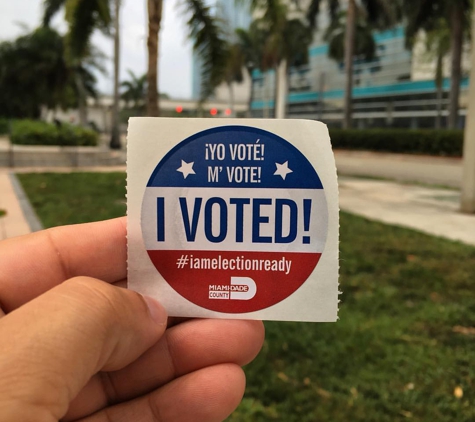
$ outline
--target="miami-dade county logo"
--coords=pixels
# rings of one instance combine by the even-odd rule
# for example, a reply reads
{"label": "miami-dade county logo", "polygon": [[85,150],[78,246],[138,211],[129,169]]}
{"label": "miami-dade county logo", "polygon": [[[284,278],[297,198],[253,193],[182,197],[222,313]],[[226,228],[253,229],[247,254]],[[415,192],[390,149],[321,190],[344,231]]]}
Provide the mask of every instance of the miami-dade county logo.
{"label": "miami-dade county logo", "polygon": [[295,292],[308,278],[317,264],[323,251],[327,234],[328,212],[323,186],[314,168],[299,150],[281,137],[267,131],[245,126],[223,126],[200,132],[184,140],[170,151],[158,164],[148,182],[142,205],[142,234],[150,258],[157,270],[175,291],[193,303],[210,310],[229,313],[242,313],[256,311],[276,304]]}

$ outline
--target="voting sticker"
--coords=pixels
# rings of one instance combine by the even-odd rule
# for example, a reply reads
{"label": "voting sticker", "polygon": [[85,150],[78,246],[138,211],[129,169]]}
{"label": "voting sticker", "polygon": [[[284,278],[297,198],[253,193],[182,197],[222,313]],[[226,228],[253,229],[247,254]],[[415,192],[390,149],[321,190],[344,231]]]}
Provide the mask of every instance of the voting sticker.
{"label": "voting sticker", "polygon": [[[234,120],[232,124],[222,124],[198,130],[180,139],[178,133],[173,134],[173,140],[157,146],[156,154],[148,141],[146,167],[128,160],[128,201],[137,202],[129,213],[129,225],[138,229],[129,231],[129,286],[166,302],[170,297],[172,313],[183,316],[258,317],[263,312],[269,314],[271,319],[280,319],[277,312],[274,317],[268,313],[299,295],[304,302],[311,300],[304,289],[306,283],[318,284],[318,273],[322,278],[319,283],[328,289],[328,262],[318,271],[323,256],[328,253],[327,261],[335,257],[326,246],[332,222],[329,214],[335,207],[329,207],[326,193],[336,187],[333,179],[327,188],[317,169],[307,156],[308,147],[299,148],[299,143],[289,141],[282,131],[268,130]],[[130,180],[135,178],[131,171],[131,165],[142,174],[140,192],[131,192]],[[135,237],[140,237],[141,259],[132,258],[139,252],[130,250],[131,242],[139,243]],[[337,283],[333,283],[332,300],[337,300]],[[296,320],[315,320],[312,316],[305,317],[297,316]],[[137,279],[139,272],[150,280]],[[315,307],[323,300],[315,296]],[[151,283],[159,284],[161,288],[154,288]],[[336,195],[330,192],[330,202]],[[145,283],[150,285],[144,289],[140,287]],[[332,266],[338,269],[336,260]]]}

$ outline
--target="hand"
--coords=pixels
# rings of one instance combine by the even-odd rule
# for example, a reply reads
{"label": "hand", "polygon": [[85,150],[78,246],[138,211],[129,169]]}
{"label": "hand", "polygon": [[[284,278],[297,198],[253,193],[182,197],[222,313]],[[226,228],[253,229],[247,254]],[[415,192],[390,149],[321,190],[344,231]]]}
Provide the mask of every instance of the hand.
{"label": "hand", "polygon": [[245,384],[244,375],[240,367],[255,358],[263,342],[263,324],[257,321],[221,320],[190,320],[167,327],[166,313],[158,302],[112,284],[123,282],[126,276],[125,219],[117,219],[104,222],[57,228],[0,242],[0,318],[0,420],[7,422],[43,422],[58,421],[117,422],[220,421],[227,417],[241,400]]}

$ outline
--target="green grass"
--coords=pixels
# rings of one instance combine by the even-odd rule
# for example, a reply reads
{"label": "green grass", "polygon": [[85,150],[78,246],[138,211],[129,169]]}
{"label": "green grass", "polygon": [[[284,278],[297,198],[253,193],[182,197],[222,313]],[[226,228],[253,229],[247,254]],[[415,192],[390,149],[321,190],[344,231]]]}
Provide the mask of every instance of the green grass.
{"label": "green grass", "polygon": [[45,228],[61,225],[72,224],[108,219],[124,215],[126,211],[125,192],[125,180],[124,173],[33,173],[31,174],[16,174],[19,179],[33,206]]}
{"label": "green grass", "polygon": [[[391,422],[396,421],[467,422],[475,420],[475,305],[475,248],[421,234],[414,231],[373,222],[342,212],[340,254],[341,288],[340,321],[334,324],[268,322],[265,345],[259,357],[246,368],[248,384],[244,401],[228,421],[341,422]],[[20,175],[20,179],[45,225],[93,220],[123,214],[124,174]],[[456,389],[463,392],[463,397],[454,395]]]}
{"label": "green grass", "polygon": [[[341,217],[341,288],[340,321],[335,324],[267,323],[267,339],[262,353],[247,369],[248,387],[245,401],[229,421],[368,421],[475,421],[475,336],[459,327],[473,327],[475,319],[475,249],[403,229],[372,222],[343,213]],[[460,400],[454,396],[455,387],[461,387],[464,394]]]}
{"label": "green grass", "polygon": [[2,209],[0,209],[0,217],[2,217],[6,215],[6,211]]}

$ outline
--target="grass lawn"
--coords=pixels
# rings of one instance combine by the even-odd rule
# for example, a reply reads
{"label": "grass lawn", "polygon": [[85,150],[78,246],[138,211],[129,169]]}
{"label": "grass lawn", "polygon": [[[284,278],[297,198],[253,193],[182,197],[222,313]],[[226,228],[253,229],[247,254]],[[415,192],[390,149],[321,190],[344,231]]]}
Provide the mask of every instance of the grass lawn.
{"label": "grass lawn", "polygon": [[[244,401],[228,421],[341,422],[390,422],[397,421],[466,422],[475,420],[475,248],[436,238],[405,229],[385,225],[341,213],[341,290],[340,321],[334,324],[290,323],[266,322],[267,336],[263,351],[257,359],[246,368],[248,385]],[[124,214],[124,174],[78,174],[27,174],[18,176],[45,226],[95,220]]]}
{"label": "grass lawn", "polygon": [[107,219],[125,215],[126,211],[125,188],[125,178],[124,173],[72,173],[68,174],[60,173],[33,173],[29,174],[16,174],[19,179],[33,206],[45,228],[61,225],[80,223]]}

